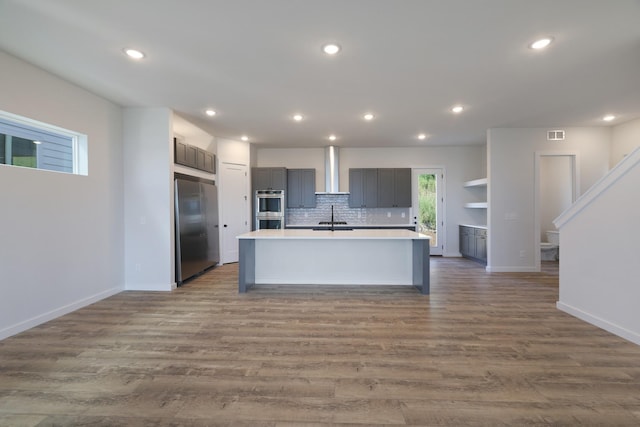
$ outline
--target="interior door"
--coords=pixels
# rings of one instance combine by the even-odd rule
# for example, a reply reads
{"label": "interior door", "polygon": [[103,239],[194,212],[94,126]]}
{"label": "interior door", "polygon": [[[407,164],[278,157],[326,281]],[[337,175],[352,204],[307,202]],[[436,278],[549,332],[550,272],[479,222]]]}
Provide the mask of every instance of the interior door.
{"label": "interior door", "polygon": [[236,237],[241,234],[248,232],[250,229],[247,216],[249,199],[248,200],[247,166],[243,165],[228,163],[222,163],[220,170],[221,229],[220,227],[222,245],[221,264],[236,262],[239,260],[239,245]]}
{"label": "interior door", "polygon": [[431,255],[442,255],[444,248],[444,236],[442,231],[444,228],[444,217],[443,213],[444,197],[444,170],[440,168],[417,168],[412,170],[412,181],[413,185],[412,198],[412,203],[413,221],[416,226],[416,231],[427,235],[431,237],[430,246],[430,251]]}

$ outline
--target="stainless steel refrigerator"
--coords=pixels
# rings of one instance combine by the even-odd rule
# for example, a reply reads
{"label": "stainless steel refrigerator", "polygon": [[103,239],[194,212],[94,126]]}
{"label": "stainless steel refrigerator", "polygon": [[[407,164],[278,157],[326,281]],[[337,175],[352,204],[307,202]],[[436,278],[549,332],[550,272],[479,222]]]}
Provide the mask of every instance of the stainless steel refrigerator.
{"label": "stainless steel refrigerator", "polygon": [[216,265],[220,261],[219,250],[219,233],[217,191],[216,186],[211,182],[196,181],[187,179],[175,178],[175,219],[176,235],[175,239],[176,245],[176,281],[179,286],[186,280]]}

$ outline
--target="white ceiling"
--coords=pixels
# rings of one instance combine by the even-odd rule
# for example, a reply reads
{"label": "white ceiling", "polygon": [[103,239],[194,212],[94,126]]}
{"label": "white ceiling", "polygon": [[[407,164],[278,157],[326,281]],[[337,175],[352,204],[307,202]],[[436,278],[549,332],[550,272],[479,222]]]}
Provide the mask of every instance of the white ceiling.
{"label": "white ceiling", "polygon": [[[331,144],[326,136],[335,132],[338,146],[395,146],[484,144],[486,129],[496,127],[607,126],[640,117],[640,0],[71,0],[0,0],[0,48],[124,106],[163,106],[171,108],[218,136],[235,139],[246,133],[254,143],[282,147],[319,147]],[[556,41],[544,52],[530,50],[527,45],[539,36],[552,35]],[[321,44],[336,40],[343,48],[337,57],[328,57],[321,52]],[[124,47],[135,47],[148,55],[137,63],[123,56]],[[448,110],[460,102],[467,110],[456,116]],[[207,106],[219,112],[212,120],[202,115]],[[619,116],[612,124],[600,120],[606,112]],[[370,110],[377,118],[367,123],[360,117]],[[300,124],[290,119],[298,111],[306,117]],[[421,131],[430,136],[422,142],[415,138]]]}

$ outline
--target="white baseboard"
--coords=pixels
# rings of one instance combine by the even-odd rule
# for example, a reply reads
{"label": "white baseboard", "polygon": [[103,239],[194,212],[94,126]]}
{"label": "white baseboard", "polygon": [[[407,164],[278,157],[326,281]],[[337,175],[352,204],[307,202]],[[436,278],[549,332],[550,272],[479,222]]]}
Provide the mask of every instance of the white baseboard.
{"label": "white baseboard", "polygon": [[488,272],[508,272],[506,273],[515,272],[540,272],[540,270],[535,267],[523,266],[506,266],[508,267],[491,266],[487,265],[485,270]]}
{"label": "white baseboard", "polygon": [[92,304],[101,300],[119,293],[124,290],[121,288],[113,288],[74,302],[34,317],[23,321],[0,330],[0,340],[1,340],[25,331],[46,322],[79,309],[88,305]]}
{"label": "white baseboard", "polygon": [[640,333],[632,331],[613,323],[599,317],[590,314],[570,305],[557,301],[556,306],[558,309],[586,322],[594,325],[609,332],[627,340],[637,345],[640,345]]}
{"label": "white baseboard", "polygon": [[174,283],[160,284],[128,284],[125,286],[125,290],[130,291],[160,291],[164,292],[173,290],[177,288],[175,281]]}
{"label": "white baseboard", "polygon": [[443,254],[443,257],[458,257],[458,258],[462,257],[461,253],[459,252],[449,252],[445,251]]}

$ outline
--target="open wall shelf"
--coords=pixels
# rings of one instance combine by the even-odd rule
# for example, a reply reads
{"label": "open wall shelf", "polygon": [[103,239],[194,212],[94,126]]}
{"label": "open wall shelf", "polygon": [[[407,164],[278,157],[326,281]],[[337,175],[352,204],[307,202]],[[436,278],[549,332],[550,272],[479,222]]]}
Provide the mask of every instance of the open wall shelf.
{"label": "open wall shelf", "polygon": [[488,203],[486,202],[477,202],[473,203],[467,203],[463,206],[466,208],[485,209],[488,207]]}
{"label": "open wall shelf", "polygon": [[483,178],[479,179],[468,181],[464,183],[464,187],[486,187],[488,182],[487,178]]}

